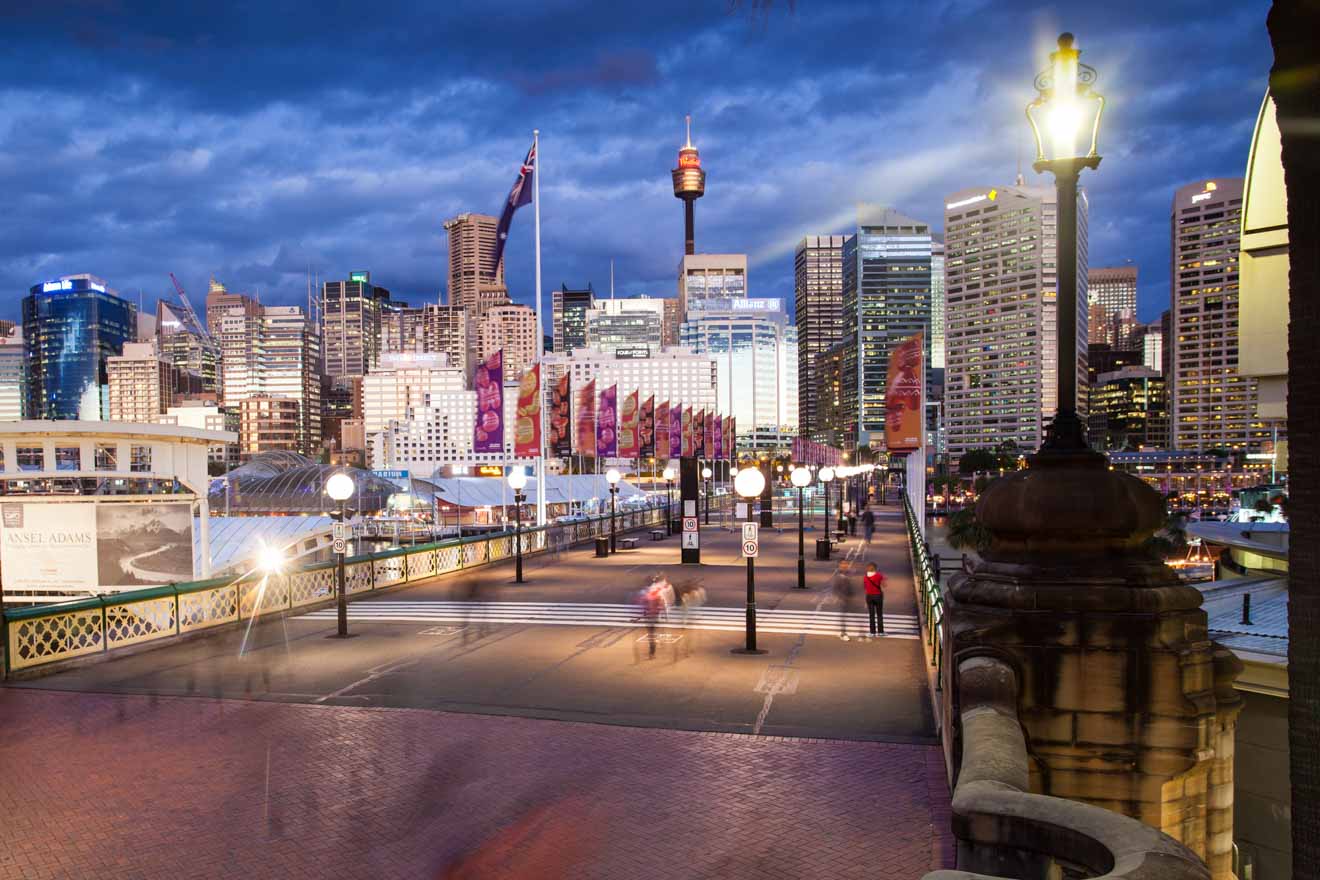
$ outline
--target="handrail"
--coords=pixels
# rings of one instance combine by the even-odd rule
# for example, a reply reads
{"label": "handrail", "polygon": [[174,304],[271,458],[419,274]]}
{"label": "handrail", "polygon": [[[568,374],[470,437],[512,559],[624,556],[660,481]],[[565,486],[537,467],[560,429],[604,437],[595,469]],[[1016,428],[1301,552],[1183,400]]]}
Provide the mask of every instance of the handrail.
{"label": "handrail", "polygon": [[1009,875],[1016,878],[1089,877],[1098,880],[1210,880],[1209,868],[1183,844],[1140,821],[1093,805],[1030,792],[1027,747],[1017,712],[1019,682],[1011,665],[996,657],[978,656],[961,661],[957,666],[963,753],[952,803],[953,823],[962,869],[928,872],[923,880],[988,880]]}
{"label": "handrail", "polygon": [[[29,669],[257,617],[262,614],[286,612],[335,598],[337,563],[318,561],[278,575],[251,574],[177,583],[47,605],[7,610],[2,618],[8,639],[5,654],[5,671]],[[354,556],[345,559],[345,587],[350,601],[358,593],[386,588],[420,579],[513,558],[515,531],[503,531]],[[616,531],[625,532],[663,522],[671,507],[663,500],[646,506],[571,522],[522,529],[520,540],[525,557],[609,534],[611,520],[616,521]],[[569,535],[566,542],[551,542],[552,534]]]}
{"label": "handrail", "polygon": [[921,622],[926,632],[927,645],[931,648],[931,665],[936,668],[935,690],[938,694],[942,689],[944,643],[942,623],[944,606],[940,584],[933,567],[914,512],[905,493],[903,500],[910,550],[915,577],[914,582],[917,592],[917,601]]}

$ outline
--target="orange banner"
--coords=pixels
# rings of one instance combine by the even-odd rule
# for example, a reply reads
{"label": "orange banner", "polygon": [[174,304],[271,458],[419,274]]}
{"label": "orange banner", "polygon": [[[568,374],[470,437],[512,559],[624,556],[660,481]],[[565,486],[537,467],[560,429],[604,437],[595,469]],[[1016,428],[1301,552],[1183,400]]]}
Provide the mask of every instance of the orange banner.
{"label": "orange banner", "polygon": [[537,457],[541,455],[541,435],[542,401],[540,381],[541,375],[539,362],[526,370],[520,379],[515,420],[515,457]]}
{"label": "orange banner", "polygon": [[924,415],[922,411],[924,359],[923,334],[919,333],[900,343],[892,352],[888,371],[886,399],[886,447],[889,452],[911,452],[921,447],[924,427]]}
{"label": "orange banner", "polygon": [[619,427],[618,456],[624,458],[636,458],[640,455],[639,434],[639,391],[634,391],[624,397],[620,408]]}

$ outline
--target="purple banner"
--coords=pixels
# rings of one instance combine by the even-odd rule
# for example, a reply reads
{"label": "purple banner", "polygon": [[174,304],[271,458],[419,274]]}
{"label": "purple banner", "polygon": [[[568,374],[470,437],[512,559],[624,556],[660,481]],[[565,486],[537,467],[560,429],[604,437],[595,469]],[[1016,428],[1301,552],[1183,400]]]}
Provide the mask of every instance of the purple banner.
{"label": "purple banner", "polygon": [[599,406],[597,414],[597,456],[602,457],[617,457],[617,385],[613,385],[601,392]]}
{"label": "purple banner", "polygon": [[474,377],[474,387],[476,394],[476,420],[473,449],[475,453],[502,453],[504,449],[503,375],[502,349],[495,352],[477,367]]}
{"label": "purple banner", "polygon": [[684,408],[681,403],[673,403],[670,407],[669,457],[678,459],[682,454],[682,415]]}

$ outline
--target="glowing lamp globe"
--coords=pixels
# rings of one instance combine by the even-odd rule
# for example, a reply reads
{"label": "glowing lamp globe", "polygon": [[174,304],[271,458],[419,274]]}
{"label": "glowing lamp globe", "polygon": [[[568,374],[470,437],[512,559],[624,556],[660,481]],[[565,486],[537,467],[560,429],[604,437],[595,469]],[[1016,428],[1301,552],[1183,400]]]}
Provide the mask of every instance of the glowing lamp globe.
{"label": "glowing lamp globe", "polygon": [[826,466],[819,471],[818,477],[822,482],[827,483],[833,480],[835,476],[835,472],[833,468]]}
{"label": "glowing lamp globe", "polygon": [[671,481],[674,479],[675,473],[672,467],[667,467],[663,470],[662,475],[663,479],[667,481]]}
{"label": "glowing lamp globe", "polygon": [[621,480],[621,474],[617,469],[611,468],[606,472],[606,481],[612,486],[616,485]]}
{"label": "glowing lamp globe", "polygon": [[528,476],[525,470],[520,467],[515,467],[509,474],[507,480],[509,487],[518,492],[525,488],[528,482]]}
{"label": "glowing lamp globe", "polygon": [[702,477],[705,479],[710,479],[713,474],[711,468],[705,467],[702,471]]}
{"label": "glowing lamp globe", "polygon": [[735,491],[744,498],[755,498],[761,495],[765,487],[765,477],[758,468],[745,468],[739,472],[735,480]]}
{"label": "glowing lamp globe", "polygon": [[1034,85],[1038,92],[1037,98],[1029,104],[1026,111],[1037,149],[1034,167],[1037,172],[1044,171],[1054,163],[1076,163],[1084,167],[1094,168],[1101,162],[1097,150],[1098,132],[1105,101],[1092,88],[1098,77],[1095,69],[1079,62],[1080,51],[1074,47],[1074,37],[1070,32],[1059,35],[1056,51],[1050,53],[1050,66],[1037,75]]}
{"label": "glowing lamp globe", "polygon": [[339,502],[345,501],[352,497],[355,491],[355,485],[351,476],[343,472],[339,472],[332,475],[325,484],[325,493],[333,500]]}
{"label": "glowing lamp globe", "polygon": [[790,478],[792,485],[798,488],[804,488],[811,483],[811,474],[809,470],[803,467],[797,467],[791,473]]}

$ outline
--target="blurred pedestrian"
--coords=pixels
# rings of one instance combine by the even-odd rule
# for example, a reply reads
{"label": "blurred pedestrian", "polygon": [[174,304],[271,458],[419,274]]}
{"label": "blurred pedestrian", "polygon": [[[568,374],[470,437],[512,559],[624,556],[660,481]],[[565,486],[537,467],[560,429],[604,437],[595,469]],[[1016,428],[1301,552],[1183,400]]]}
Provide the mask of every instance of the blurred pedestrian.
{"label": "blurred pedestrian", "polygon": [[648,659],[654,659],[656,648],[656,626],[664,605],[662,590],[662,584],[667,584],[660,575],[655,575],[649,583],[638,594],[638,603],[641,615],[647,629],[648,653]]}
{"label": "blurred pedestrian", "polygon": [[832,577],[832,589],[840,608],[840,638],[844,641],[850,640],[847,630],[847,617],[849,602],[853,592],[853,585],[849,576],[849,564],[847,560],[842,560],[836,568]]}
{"label": "blurred pedestrian", "polygon": [[884,600],[883,588],[885,579],[884,575],[878,572],[876,563],[869,563],[863,580],[869,619],[870,636],[873,638],[884,634],[883,608]]}
{"label": "blurred pedestrian", "polygon": [[866,543],[871,544],[875,529],[875,514],[868,508],[862,513],[862,521]]}

